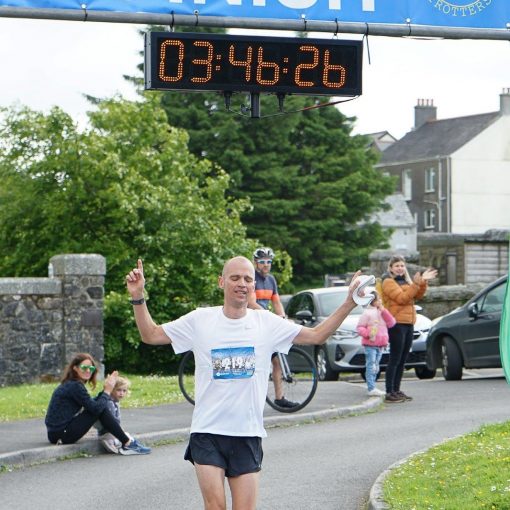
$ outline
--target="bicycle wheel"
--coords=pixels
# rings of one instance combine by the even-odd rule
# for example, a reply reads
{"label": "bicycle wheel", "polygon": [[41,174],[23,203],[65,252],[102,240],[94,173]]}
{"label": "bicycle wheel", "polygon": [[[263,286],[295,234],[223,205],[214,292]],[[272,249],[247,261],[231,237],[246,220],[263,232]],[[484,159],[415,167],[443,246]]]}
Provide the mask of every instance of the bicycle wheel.
{"label": "bicycle wheel", "polygon": [[195,365],[194,356],[192,351],[188,351],[183,356],[179,365],[178,380],[180,389],[187,401],[193,405],[195,404],[194,398],[195,388]]}
{"label": "bicycle wheel", "polygon": [[312,399],[316,391],[318,382],[317,369],[315,363],[310,355],[306,352],[296,347],[292,347],[288,355],[279,355],[285,365],[282,370],[282,376],[283,394],[286,400],[296,403],[294,407],[282,407],[275,403],[275,386],[272,377],[272,373],[270,374],[268,390],[266,401],[272,408],[280,412],[289,413],[295,412],[304,408]]}

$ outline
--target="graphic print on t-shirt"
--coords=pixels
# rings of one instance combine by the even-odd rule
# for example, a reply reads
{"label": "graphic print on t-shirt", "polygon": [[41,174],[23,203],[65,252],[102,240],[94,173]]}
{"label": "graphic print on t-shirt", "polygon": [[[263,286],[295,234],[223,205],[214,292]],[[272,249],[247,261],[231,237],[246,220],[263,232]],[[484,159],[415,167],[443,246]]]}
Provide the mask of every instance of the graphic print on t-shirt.
{"label": "graphic print on t-shirt", "polygon": [[254,346],[249,347],[236,347],[212,349],[211,352],[213,375],[213,379],[230,379],[247,378],[252,377],[255,370],[255,357]]}

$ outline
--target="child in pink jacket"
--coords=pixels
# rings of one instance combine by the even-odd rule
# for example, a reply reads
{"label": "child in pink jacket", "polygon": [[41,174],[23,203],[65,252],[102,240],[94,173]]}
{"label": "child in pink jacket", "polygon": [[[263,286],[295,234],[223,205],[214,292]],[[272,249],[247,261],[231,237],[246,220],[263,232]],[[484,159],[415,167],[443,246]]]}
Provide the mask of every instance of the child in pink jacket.
{"label": "child in pink jacket", "polygon": [[358,322],[357,329],[362,338],[362,344],[364,347],[366,363],[366,380],[369,396],[381,396],[386,394],[374,386],[379,372],[379,365],[384,349],[388,344],[389,338],[388,329],[394,326],[396,322],[395,319],[388,310],[384,308],[380,296],[374,291],[375,297],[371,304],[365,309]]}

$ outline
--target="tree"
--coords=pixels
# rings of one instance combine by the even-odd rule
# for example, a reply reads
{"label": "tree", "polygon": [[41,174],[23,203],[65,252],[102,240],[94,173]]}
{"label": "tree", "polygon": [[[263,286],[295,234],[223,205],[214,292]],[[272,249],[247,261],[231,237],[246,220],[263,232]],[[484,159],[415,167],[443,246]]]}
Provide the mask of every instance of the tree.
{"label": "tree", "polygon": [[[330,99],[296,96],[287,97],[285,111],[301,113],[279,114],[276,96],[261,97],[262,119],[252,119],[241,107],[242,102],[249,106],[249,96],[234,93],[229,112],[220,93],[165,92],[162,101],[170,125],[184,128],[189,134],[189,150],[199,158],[206,158],[229,174],[231,178],[230,192],[234,198],[250,199],[253,208],[244,210],[242,217],[249,236],[290,254],[296,284],[301,285],[316,283],[325,273],[349,271],[368,262],[368,255],[374,248],[385,247],[389,232],[370,219],[374,213],[384,208],[384,198],[393,191],[394,180],[374,170],[375,155],[368,147],[368,141],[365,137],[352,135],[353,118],[347,118],[334,107],[315,108],[320,101],[327,103]],[[131,78],[139,87],[140,79]]]}
{"label": "tree", "polygon": [[262,97],[262,111],[271,115],[259,120],[227,112],[222,105],[222,99],[218,94],[168,92],[163,95],[163,104],[170,124],[186,129],[190,135],[189,150],[199,157],[206,157],[229,173],[232,179],[231,193],[237,198],[249,198],[253,207],[243,213],[242,219],[250,236],[291,254],[296,284],[315,283],[324,273],[351,270],[367,262],[369,253],[375,248],[383,246],[388,235],[378,224],[370,221],[370,215],[383,208],[384,198],[393,191],[394,181],[374,170],[375,154],[367,148],[368,142],[364,136],[352,136],[353,119],[348,119],[333,107],[312,108],[319,102],[317,98],[291,97],[286,99],[286,111],[303,111],[286,115],[278,115],[275,97]]}
{"label": "tree", "polygon": [[4,110],[0,134],[0,261],[3,275],[44,276],[49,258],[57,253],[90,252],[103,254],[107,260],[105,308],[105,342],[107,362],[111,367],[141,371],[167,369],[172,357],[170,349],[148,350],[140,357],[140,342],[125,289],[124,278],[139,256],[145,260],[151,311],[157,322],[174,318],[201,304],[218,303],[217,277],[225,259],[241,253],[250,256],[253,245],[247,238],[239,216],[249,205],[247,201],[225,197],[230,180],[227,174],[204,158],[197,159],[187,149],[188,135],[182,130],[169,127],[158,94],[149,94],[145,100],[132,102],[116,99],[100,101],[97,111],[89,113],[90,128],[81,132],[66,113],[56,107],[47,115],[25,108]]}

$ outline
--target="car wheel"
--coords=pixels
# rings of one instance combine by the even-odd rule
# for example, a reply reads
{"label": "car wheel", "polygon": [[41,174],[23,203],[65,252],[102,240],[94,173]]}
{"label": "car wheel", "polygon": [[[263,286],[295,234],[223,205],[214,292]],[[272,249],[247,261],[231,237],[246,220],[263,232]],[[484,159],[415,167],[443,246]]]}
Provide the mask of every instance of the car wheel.
{"label": "car wheel", "polygon": [[316,355],[316,362],[318,374],[319,381],[337,381],[339,377],[339,372],[331,370],[326,349],[323,345],[317,348]]}
{"label": "car wheel", "polygon": [[441,348],[442,362],[442,373],[445,380],[458,380],[462,379],[462,372],[463,368],[462,361],[462,357],[459,349],[455,341],[449,337],[443,339]]}
{"label": "car wheel", "polygon": [[429,369],[425,366],[421,366],[419,367],[415,367],[415,372],[416,376],[420,379],[432,379],[435,377],[436,373],[436,369],[430,370],[432,369]]}

